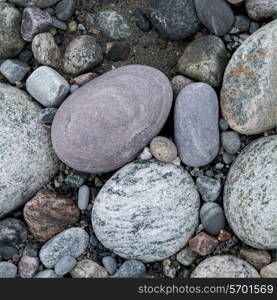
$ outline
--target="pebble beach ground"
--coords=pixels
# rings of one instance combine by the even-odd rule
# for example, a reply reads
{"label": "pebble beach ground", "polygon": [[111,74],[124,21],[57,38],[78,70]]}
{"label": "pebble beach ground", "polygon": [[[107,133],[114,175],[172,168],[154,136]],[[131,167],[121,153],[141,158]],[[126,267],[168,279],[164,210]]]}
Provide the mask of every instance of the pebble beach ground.
{"label": "pebble beach ground", "polygon": [[234,278],[277,278],[277,65],[277,0],[66,0],[0,0],[0,278]]}

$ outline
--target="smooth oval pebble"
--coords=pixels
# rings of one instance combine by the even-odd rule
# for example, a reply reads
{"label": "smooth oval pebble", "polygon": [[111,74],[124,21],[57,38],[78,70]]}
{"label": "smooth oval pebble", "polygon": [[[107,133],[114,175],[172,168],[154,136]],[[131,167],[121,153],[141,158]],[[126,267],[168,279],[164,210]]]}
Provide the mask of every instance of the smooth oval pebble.
{"label": "smooth oval pebble", "polygon": [[218,153],[219,149],[219,132],[218,123],[219,113],[217,96],[212,87],[204,83],[192,83],[184,88],[179,94],[176,101],[174,115],[174,129],[175,141],[178,151],[179,156],[183,162],[185,164],[192,167],[198,167],[206,165],[214,159]]}
{"label": "smooth oval pebble", "polygon": [[220,256],[215,256],[207,258],[203,261],[196,267],[192,273],[191,277],[194,278],[258,278],[260,277],[256,269],[247,262],[234,256],[228,255],[224,255]]}
{"label": "smooth oval pebble", "polygon": [[79,188],[78,195],[78,207],[80,210],[84,210],[87,209],[89,201],[90,191],[89,187],[87,185],[83,185]]}
{"label": "smooth oval pebble", "polygon": [[54,148],[59,158],[72,168],[89,173],[98,173],[107,172],[118,168],[135,158],[140,151],[149,143],[151,139],[159,133],[168,117],[172,103],[173,94],[170,82],[164,74],[151,67],[140,65],[128,65],[106,73],[83,86],[66,99],[59,109],[55,116],[52,127],[52,140]]}
{"label": "smooth oval pebble", "polygon": [[0,278],[15,278],[17,273],[17,267],[13,264],[9,262],[0,262]]}
{"label": "smooth oval pebble", "polygon": [[114,275],[113,277],[116,278],[141,278],[145,276],[146,270],[145,266],[142,262],[135,260],[128,260],[121,265],[119,269]]}
{"label": "smooth oval pebble", "polygon": [[54,271],[50,269],[46,269],[46,270],[40,272],[35,275],[34,278],[38,278],[42,279],[49,278],[57,278],[61,277],[57,275]]}
{"label": "smooth oval pebble", "polygon": [[107,256],[102,259],[102,263],[108,273],[111,275],[115,273],[117,269],[117,263],[114,257],[110,256]]}
{"label": "smooth oval pebble", "polygon": [[168,257],[180,250],[186,244],[198,225],[199,205],[199,196],[193,181],[189,174],[182,168],[170,163],[165,163],[155,160],[143,161],[139,160],[131,163],[120,169],[103,187],[97,196],[92,211],[92,223],[95,234],[105,247],[123,258],[140,260],[146,262],[158,261]]}
{"label": "smooth oval pebble", "polygon": [[72,270],[76,264],[76,260],[74,257],[70,256],[64,256],[57,262],[54,268],[56,274],[60,276],[62,276],[66,274]]}
{"label": "smooth oval pebble", "polygon": [[154,138],[151,142],[150,147],[151,152],[155,158],[161,161],[166,162],[171,162],[175,160],[177,156],[177,150],[175,145],[172,141],[165,137],[159,136]]}
{"label": "smooth oval pebble", "polygon": [[255,248],[262,249],[277,249],[277,187],[276,183],[277,173],[277,135],[255,140],[245,148],[243,150],[234,162],[229,171],[225,185],[224,194],[224,208],[227,219],[235,234],[245,243]]}

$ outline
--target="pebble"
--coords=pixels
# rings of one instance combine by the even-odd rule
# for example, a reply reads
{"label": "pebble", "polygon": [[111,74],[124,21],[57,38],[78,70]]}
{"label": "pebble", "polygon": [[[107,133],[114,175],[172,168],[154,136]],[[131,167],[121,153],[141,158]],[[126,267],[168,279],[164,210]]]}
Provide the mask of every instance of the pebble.
{"label": "pebble", "polygon": [[61,52],[55,41],[54,36],[50,33],[40,33],[35,36],[32,42],[32,50],[34,57],[40,64],[49,66],[54,68],[58,67],[61,61]]}
{"label": "pebble", "polygon": [[95,262],[91,260],[87,259],[83,259],[85,260],[78,261],[76,265],[71,271],[70,273],[73,278],[105,278],[109,277],[109,276],[106,270],[101,266]]}
{"label": "pebble", "polygon": [[224,163],[228,165],[232,163],[235,157],[235,156],[226,152],[224,152],[223,155],[223,159]]}
{"label": "pebble", "polygon": [[114,61],[118,61],[122,60],[123,61],[127,59],[129,55],[130,51],[130,47],[128,43],[115,41],[116,42],[110,42],[106,44],[105,57],[107,60]]}
{"label": "pebble", "polygon": [[71,198],[66,197],[49,190],[43,189],[38,192],[31,200],[27,202],[23,210],[24,218],[32,235],[39,241],[43,242],[51,238],[58,233],[66,229],[68,226],[73,225],[78,221],[80,213],[74,202]]}
{"label": "pebble", "polygon": [[20,277],[23,278],[33,278],[37,271],[39,266],[39,260],[37,257],[27,256],[23,256],[19,262],[18,267],[18,272]]}
{"label": "pebble", "polygon": [[57,18],[63,21],[65,21],[69,20],[72,16],[74,12],[75,8],[75,0],[62,0],[55,6],[55,10],[56,16]]}
{"label": "pebble", "polygon": [[224,168],[224,164],[222,163],[217,163],[215,166],[216,169],[218,170],[222,170]]}
{"label": "pebble", "polygon": [[184,88],[177,97],[174,113],[174,126],[175,144],[176,144],[179,156],[184,164],[193,167],[199,167],[209,164],[217,156],[219,149],[219,137],[218,118],[219,112],[217,95],[216,94],[212,87],[204,83],[192,83]]}
{"label": "pebble", "polygon": [[219,87],[222,81],[224,72],[228,62],[229,58],[229,53],[226,48],[224,43],[219,37],[212,35],[206,35],[199,38],[190,43],[185,49],[185,50],[178,62],[178,66],[177,67],[180,73],[184,75],[197,81],[203,82],[208,84],[214,87]]}
{"label": "pebble", "polygon": [[189,37],[194,35],[201,28],[201,24],[198,18],[196,13],[194,4],[192,0],[158,0],[160,1],[150,0],[150,18],[151,22],[157,31],[163,36],[172,40],[178,40],[185,39]]}
{"label": "pebble", "polygon": [[[1,143],[0,154],[1,157],[0,166],[1,190],[0,195],[0,218],[12,211],[30,199],[34,193],[35,193],[55,175],[58,169],[58,161],[53,151],[51,143],[49,131],[40,124],[37,116],[41,109],[25,92],[6,84],[0,84],[0,145]],[[28,164],[24,163],[28,160]]]}
{"label": "pebble", "polygon": [[51,125],[53,121],[55,115],[57,111],[57,108],[43,108],[39,113],[39,122],[46,125]]}
{"label": "pebble", "polygon": [[238,15],[236,16],[235,17],[235,21],[233,25],[233,26],[229,32],[231,34],[245,33],[249,31],[251,21],[250,20],[250,19],[243,15]]}
{"label": "pebble", "polygon": [[17,267],[13,264],[9,262],[0,262],[0,278],[16,278],[17,272]]}
{"label": "pebble", "polygon": [[229,171],[225,185],[224,194],[224,208],[227,219],[234,232],[243,242],[252,247],[260,249],[277,249],[277,237],[276,233],[277,223],[276,198],[277,192],[276,180],[277,176],[276,153],[277,145],[277,135],[261,138],[254,141],[244,148],[233,164]]}
{"label": "pebble", "polygon": [[74,268],[76,264],[76,260],[74,257],[70,256],[65,256],[58,260],[58,261],[55,265],[54,269],[56,274],[59,276],[62,276],[68,273]]}
{"label": "pebble", "polygon": [[197,14],[202,24],[212,33],[218,36],[224,36],[231,28],[235,20],[234,14],[232,9],[230,5],[226,1],[220,0],[194,0],[194,2]]}
{"label": "pebble", "polygon": [[174,95],[175,99],[176,98],[182,89],[188,85],[194,82],[190,79],[185,77],[186,76],[180,75],[175,75],[171,81],[172,86]]}
{"label": "pebble", "polygon": [[247,0],[245,4],[245,7],[249,17],[253,20],[258,21],[272,18],[277,12],[276,1],[274,0]]}
{"label": "pebble", "polygon": [[177,254],[176,258],[178,262],[182,264],[184,266],[189,266],[193,264],[197,257],[197,254],[194,252],[188,247],[186,247],[186,248],[182,250],[178,253]]}
{"label": "pebble", "polygon": [[52,17],[52,23],[54,27],[60,30],[65,31],[67,30],[67,24],[61,21],[55,17]]}
{"label": "pebble", "polygon": [[1,246],[0,244],[0,258],[1,256],[4,260],[8,260],[11,259],[14,255],[18,255],[18,251],[17,248],[16,248],[12,246]]}
{"label": "pebble", "polygon": [[3,246],[15,246],[21,244],[25,242],[27,238],[27,229],[24,223],[21,221],[17,219],[13,218],[7,218],[0,221],[0,245]]}
{"label": "pebble", "polygon": [[33,56],[32,53],[33,52],[27,49],[23,49],[20,53],[18,57],[19,57],[19,60],[23,61],[21,62],[26,62],[26,63],[30,61]]}
{"label": "pebble", "polygon": [[54,271],[50,269],[46,269],[46,270],[40,272],[35,275],[34,278],[46,279],[47,278],[57,278],[61,277],[57,275]]}
{"label": "pebble", "polygon": [[87,185],[83,185],[79,188],[78,195],[78,208],[81,210],[86,210],[88,206],[89,203],[90,191],[89,187]]}
{"label": "pebble", "polygon": [[182,168],[174,165],[161,162],[156,160],[144,161],[139,160],[131,163],[122,168],[116,173],[111,178],[104,186],[96,198],[92,212],[92,223],[95,234],[104,246],[120,256],[127,259],[136,259],[145,262],[152,262],[166,258],[183,248],[186,243],[192,235],[198,225],[199,203],[199,197],[192,179],[188,173]]}
{"label": "pebble", "polygon": [[250,26],[249,31],[250,35],[257,31],[260,27],[261,27],[259,23],[253,21],[253,22],[250,23]]}
{"label": "pebble", "polygon": [[[53,69],[47,66],[41,66],[34,71],[28,78],[26,82],[26,88],[30,95],[34,98],[41,104],[46,107],[59,107],[64,100],[68,93],[69,93],[70,87],[67,81],[57,72]],[[42,86],[41,82],[45,83]]]}
{"label": "pebble", "polygon": [[204,201],[209,202],[216,201],[218,198],[220,194],[221,190],[221,185],[220,181],[206,176],[201,176],[197,178],[196,183],[197,188],[201,196]]}
{"label": "pebble", "polygon": [[222,146],[226,152],[227,151],[230,154],[235,154],[240,150],[241,144],[240,137],[238,133],[233,131],[226,131],[221,133],[221,142]]}
{"label": "pebble", "polygon": [[60,233],[54,237],[44,244],[40,251],[39,256],[41,261],[46,268],[53,268],[60,259],[64,256],[71,256],[75,258],[79,257],[86,249],[89,241],[89,237],[86,231],[81,228],[77,227],[75,228],[71,228],[64,231]]}
{"label": "pebble", "polygon": [[275,46],[277,39],[274,33],[277,29],[277,19],[264,26],[258,31],[245,40],[232,57],[225,72],[223,84],[221,92],[221,108],[224,119],[227,121],[232,129],[242,134],[249,135],[259,134],[275,127],[276,123],[277,95],[276,97],[275,80],[272,74],[275,74],[275,63],[276,57]]}
{"label": "pebble", "polygon": [[175,278],[176,276],[177,271],[175,267],[171,266],[169,266],[165,265],[164,267],[163,265],[163,272],[166,277],[171,278]]}
{"label": "pebble", "polygon": [[241,258],[245,259],[247,261],[251,264],[257,269],[259,270],[266,266],[270,264],[271,260],[271,256],[270,255],[267,251],[254,249],[252,248],[242,248],[239,253]]}
{"label": "pebble", "polygon": [[221,242],[223,242],[228,241],[232,239],[232,235],[227,231],[223,229],[221,229],[217,237],[217,239]]}
{"label": "pebble", "polygon": [[39,33],[41,33],[49,31],[52,25],[52,19],[51,15],[47,12],[36,7],[28,7],[23,10],[22,16],[21,31],[22,38],[26,41],[27,41],[31,42],[35,36]]}
{"label": "pebble", "polygon": [[261,269],[260,274],[262,278],[277,278],[277,262],[274,262],[266,266]]}
{"label": "pebble", "polygon": [[220,130],[223,131],[227,131],[229,127],[229,125],[227,121],[223,119],[220,119],[219,122]]}
{"label": "pebble", "polygon": [[107,37],[114,40],[124,40],[129,38],[132,33],[132,30],[121,15],[115,11],[111,10],[100,11],[98,20],[99,26],[103,34]]}
{"label": "pebble", "polygon": [[21,22],[21,14],[18,9],[9,4],[0,2],[0,21],[1,25],[0,40],[0,61],[6,59],[11,58],[17,55],[24,47],[25,43],[21,36],[20,30]]}
{"label": "pebble", "polygon": [[247,262],[234,256],[228,255],[218,255],[211,257],[207,258],[198,265],[191,274],[191,278],[258,278],[260,277],[257,271]]}
{"label": "pebble", "polygon": [[16,84],[17,81],[22,81],[25,76],[30,70],[31,69],[28,64],[27,64],[16,59],[8,59],[3,62],[0,67],[0,71],[10,83],[15,84]]}
{"label": "pebble", "polygon": [[200,233],[193,237],[189,242],[189,246],[193,251],[202,256],[205,256],[210,254],[215,250],[218,245],[218,242],[216,238],[204,232],[200,232]]}
{"label": "pebble", "polygon": [[16,4],[16,5],[25,7],[30,5],[30,2],[32,2],[32,5],[36,7],[43,8],[45,8],[50,7],[54,5],[61,0],[31,0],[33,1],[27,0],[9,0],[9,2]]}
{"label": "pebble", "polygon": [[145,147],[141,153],[138,158],[142,160],[149,160],[153,157],[149,147]]}
{"label": "pebble", "polygon": [[73,188],[80,188],[84,183],[87,177],[88,176],[84,173],[73,171],[74,172],[70,172],[66,177],[64,181],[65,184],[68,185]]}
{"label": "pebble", "polygon": [[172,103],[172,91],[170,83],[165,75],[159,71],[151,67],[139,65],[129,65],[116,69],[96,78],[73,93],[62,105],[55,116],[52,128],[52,140],[55,151],[61,160],[74,169],[89,173],[101,173],[110,171],[118,168],[135,158],[142,149],[158,134],[165,123],[170,111]]}
{"label": "pebble", "polygon": [[79,87],[77,84],[74,84],[70,86],[70,92],[71,94],[75,92]]}
{"label": "pebble", "polygon": [[207,202],[201,207],[200,214],[200,219],[205,231],[213,235],[218,235],[221,229],[225,228],[225,219],[224,212],[220,205],[216,203],[212,202]]}
{"label": "pebble", "polygon": [[152,25],[146,13],[140,8],[136,8],[134,12],[135,22],[135,23],[139,29],[143,31],[143,32],[147,32],[151,31],[152,27]]}
{"label": "pebble", "polygon": [[121,265],[119,269],[113,276],[113,278],[143,278],[146,273],[146,269],[144,264],[142,262],[135,260],[127,260]]}
{"label": "pebble", "polygon": [[99,44],[95,40],[92,36],[86,35],[82,35],[75,38],[70,42],[65,51],[63,62],[63,69],[65,73],[70,74],[75,76],[80,74],[91,70],[95,67],[102,62],[103,58],[102,50]]}
{"label": "pebble", "polygon": [[102,263],[106,270],[110,275],[112,275],[116,272],[117,268],[117,263],[114,257],[111,256],[107,256],[102,259]]}
{"label": "pebble", "polygon": [[175,145],[172,141],[165,137],[159,136],[157,136],[151,141],[150,146],[150,150],[153,156],[157,159],[164,162],[172,162],[176,159],[177,155],[177,149]]}

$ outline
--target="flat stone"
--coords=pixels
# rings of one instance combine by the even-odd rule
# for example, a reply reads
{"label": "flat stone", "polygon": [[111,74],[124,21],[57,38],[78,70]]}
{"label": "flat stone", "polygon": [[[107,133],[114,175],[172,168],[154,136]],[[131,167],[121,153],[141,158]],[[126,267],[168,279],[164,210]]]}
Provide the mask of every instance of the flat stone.
{"label": "flat stone", "polygon": [[78,261],[76,265],[71,271],[70,273],[73,278],[105,278],[109,277],[105,269],[94,261],[87,259],[83,259],[85,260]]}
{"label": "flat stone", "polygon": [[238,133],[233,131],[226,131],[222,133],[221,134],[221,143],[224,150],[231,154],[236,154],[240,149],[241,144],[240,137]]}
{"label": "flat stone", "polygon": [[197,188],[203,200],[207,202],[216,201],[218,198],[220,194],[221,190],[221,184],[219,180],[207,177],[208,176],[201,176],[197,178],[196,183]]}
{"label": "flat stone", "polygon": [[20,277],[23,278],[31,278],[34,276],[38,269],[39,265],[39,260],[37,257],[27,256],[26,255],[22,257],[18,265],[18,272]]}
{"label": "flat stone", "polygon": [[267,251],[254,249],[252,248],[244,248],[240,249],[240,256],[251,264],[257,269],[259,270],[266,266],[270,264],[271,260],[271,256],[270,255]]}
{"label": "flat stone", "polygon": [[8,59],[3,62],[0,67],[0,71],[10,83],[15,84],[16,84],[17,81],[22,81],[22,80],[25,76],[31,69],[29,65],[16,59]]}
{"label": "flat stone", "polygon": [[159,71],[151,67],[139,65],[130,65],[116,69],[98,77],[82,87],[69,96],[56,113],[52,128],[52,140],[55,151],[61,160],[74,169],[89,173],[102,173],[117,169],[135,158],[138,154],[160,131],[165,123],[170,111],[172,103],[172,89],[170,83],[165,75]]}
{"label": "flat stone", "polygon": [[157,136],[151,141],[150,145],[150,149],[153,156],[157,159],[164,162],[171,162],[175,160],[177,156],[177,149],[175,145],[172,141],[165,137],[160,136]]}
{"label": "flat stone", "polygon": [[194,5],[193,0],[158,0],[160,1],[150,0],[150,16],[151,22],[157,31],[163,36],[168,38],[172,40],[176,40],[185,39],[193,35],[199,31],[201,27],[201,24],[197,16]]}
{"label": "flat stone", "polygon": [[258,21],[272,18],[277,12],[276,0],[247,0],[245,4],[245,7],[249,17],[254,20]]}
{"label": "flat stone", "polygon": [[227,219],[234,232],[243,242],[252,247],[260,249],[277,249],[277,217],[276,202],[277,188],[276,184],[277,172],[276,156],[277,150],[277,135],[256,139],[245,148],[236,159],[229,171],[225,185],[224,194],[224,208]]}
{"label": "flat stone", "polygon": [[[34,71],[28,78],[26,82],[26,88],[30,95],[34,98],[45,107],[59,107],[64,100],[68,93],[69,93],[70,87],[67,81],[57,72],[53,69],[47,66],[41,66]],[[45,83],[42,86],[41,82]]]}
{"label": "flat stone", "polygon": [[13,264],[9,262],[0,262],[0,278],[16,278],[17,272],[17,267]]}
{"label": "flat stone", "polygon": [[199,197],[192,179],[188,173],[182,168],[169,163],[160,162],[156,160],[142,161],[141,160],[130,163],[121,169],[106,183],[97,196],[92,211],[92,223],[94,231],[97,237],[106,248],[124,258],[140,260],[144,262],[151,262],[161,260],[174,254],[184,247],[198,225],[199,203]]}
{"label": "flat stone", "polygon": [[44,244],[40,251],[39,256],[41,261],[45,267],[49,268],[53,268],[60,259],[64,256],[71,256],[75,258],[79,256],[85,251],[89,241],[89,237],[86,231],[81,228],[77,227],[75,228],[71,228],[64,231],[60,233],[54,237]]}
{"label": "flat stone", "polygon": [[189,241],[189,246],[193,251],[202,256],[205,256],[211,254],[216,248],[218,244],[218,242],[216,238],[204,232],[201,232],[198,234]]}
{"label": "flat stone", "polygon": [[17,219],[13,218],[7,218],[5,219],[0,221],[0,245],[3,246],[13,246],[21,244],[25,242],[27,238],[27,229],[24,223],[21,221]]}
{"label": "flat stone", "polygon": [[274,262],[266,266],[261,269],[260,274],[262,278],[277,278],[277,262]]}
{"label": "flat stone", "polygon": [[39,241],[45,241],[51,238],[58,233],[66,229],[68,226],[73,225],[78,221],[80,213],[78,209],[74,203],[73,199],[63,196],[59,195],[54,192],[49,190],[45,189],[41,190],[29,201],[26,204],[23,211],[25,220],[28,225],[30,231],[35,238]]}
{"label": "flat stone", "polygon": [[119,269],[113,276],[113,278],[143,278],[146,272],[146,270],[145,266],[142,262],[135,260],[127,260],[121,265]]}
{"label": "flat stone", "polygon": [[174,127],[175,143],[177,147],[179,156],[184,164],[193,167],[199,167],[209,164],[217,156],[219,149],[219,133],[218,122],[219,112],[217,95],[216,94],[212,87],[204,83],[193,83],[184,88],[180,93],[176,101],[174,113]]}
{"label": "flat stone", "polygon": [[186,248],[182,250],[178,253],[176,257],[177,261],[183,265],[184,266],[188,266],[192,265],[196,258],[197,258],[197,254],[194,252],[188,247],[186,247]]}
{"label": "flat stone", "polygon": [[29,6],[33,6],[41,8],[46,8],[54,5],[61,0],[9,0],[9,2],[13,3],[19,6],[25,7]]}
{"label": "flat stone", "polygon": [[184,75],[197,81],[203,82],[209,84],[214,87],[219,87],[221,84],[226,66],[227,66],[229,53],[226,48],[224,43],[219,37],[212,35],[205,35],[205,36],[198,38],[192,42],[186,47],[184,52],[178,62],[178,66],[177,67],[180,73]]}
{"label": "flat stone", "polygon": [[221,107],[224,118],[229,124],[232,129],[242,134],[250,135],[259,134],[275,127],[277,123],[277,96],[275,86],[276,81],[275,62],[277,58],[275,47],[277,40],[275,33],[277,29],[277,19],[264,26],[248,38],[238,49],[232,57],[225,72],[223,84],[221,92]]}
{"label": "flat stone", "polygon": [[191,274],[191,278],[258,278],[260,277],[258,273],[255,268],[245,261],[234,256],[228,255],[223,255],[221,256],[215,256],[207,258],[199,264]]}
{"label": "flat stone", "polygon": [[76,264],[76,260],[74,257],[70,256],[64,256],[57,262],[54,269],[55,269],[55,273],[60,276],[62,276],[68,273],[74,268]]}

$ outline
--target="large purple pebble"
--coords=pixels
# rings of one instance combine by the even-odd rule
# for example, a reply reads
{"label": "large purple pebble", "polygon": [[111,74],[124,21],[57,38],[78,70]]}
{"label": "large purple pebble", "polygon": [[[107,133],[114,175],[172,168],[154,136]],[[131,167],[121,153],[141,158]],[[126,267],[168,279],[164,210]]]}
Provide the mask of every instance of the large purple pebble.
{"label": "large purple pebble", "polygon": [[163,73],[149,66],[137,65],[128,65],[108,72],[85,85],[67,98],[56,113],[52,128],[52,140],[54,148],[59,158],[65,163],[76,170],[94,173],[100,173],[114,170],[133,160],[140,151],[160,132],[168,117],[172,104],[173,94],[170,82]]}

